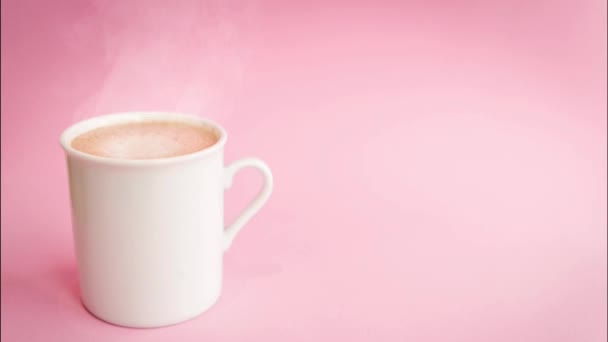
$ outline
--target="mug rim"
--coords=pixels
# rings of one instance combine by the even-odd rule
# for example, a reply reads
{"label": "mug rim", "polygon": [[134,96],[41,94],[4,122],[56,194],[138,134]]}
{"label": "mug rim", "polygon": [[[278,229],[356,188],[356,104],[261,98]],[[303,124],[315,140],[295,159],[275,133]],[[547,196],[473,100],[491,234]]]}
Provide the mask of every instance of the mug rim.
{"label": "mug rim", "polygon": [[[194,115],[174,112],[156,111],[131,111],[106,114],[93,117],[74,123],[64,130],[60,136],[59,142],[68,157],[75,157],[79,159],[107,165],[136,166],[164,165],[187,161],[203,157],[222,149],[226,142],[227,138],[227,134],[222,126],[211,120],[199,117]],[[161,120],[186,122],[210,126],[219,133],[219,138],[217,142],[211,146],[198,151],[178,156],[163,158],[139,159],[124,159],[99,156],[86,153],[73,148],[71,144],[74,138],[81,134],[94,129],[115,124],[134,122],[148,121],[151,120]]]}

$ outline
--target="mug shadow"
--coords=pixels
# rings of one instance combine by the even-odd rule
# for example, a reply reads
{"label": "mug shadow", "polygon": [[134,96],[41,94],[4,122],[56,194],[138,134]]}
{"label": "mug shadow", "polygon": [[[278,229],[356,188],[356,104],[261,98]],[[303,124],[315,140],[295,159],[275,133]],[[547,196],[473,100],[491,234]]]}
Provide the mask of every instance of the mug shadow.
{"label": "mug shadow", "polygon": [[82,310],[87,310],[81,302],[79,283],[78,277],[78,273],[76,265],[62,265],[58,267],[52,274],[54,282],[57,286],[58,290],[62,293],[64,298],[68,300],[72,304],[80,306]]}
{"label": "mug shadow", "polygon": [[76,319],[83,323],[89,320],[82,320],[86,311],[80,300],[77,272],[75,266],[65,265],[44,273],[31,273],[27,274],[21,273],[2,272],[2,278],[1,282],[3,311],[10,312],[11,319],[16,321],[23,320],[27,321],[39,318],[43,318],[56,324],[65,324],[67,318]]}

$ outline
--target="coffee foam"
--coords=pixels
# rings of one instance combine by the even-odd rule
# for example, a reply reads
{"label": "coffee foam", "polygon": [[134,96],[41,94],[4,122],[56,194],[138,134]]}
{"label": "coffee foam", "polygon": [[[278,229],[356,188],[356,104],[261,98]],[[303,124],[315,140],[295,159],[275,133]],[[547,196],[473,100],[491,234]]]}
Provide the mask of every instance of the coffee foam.
{"label": "coffee foam", "polygon": [[177,121],[146,121],[121,124],[98,128],[84,133],[76,137],[71,144],[73,148],[82,152],[98,156],[121,159],[149,159],[173,157],[196,152],[214,145],[219,139],[218,134],[208,127],[199,126]]}

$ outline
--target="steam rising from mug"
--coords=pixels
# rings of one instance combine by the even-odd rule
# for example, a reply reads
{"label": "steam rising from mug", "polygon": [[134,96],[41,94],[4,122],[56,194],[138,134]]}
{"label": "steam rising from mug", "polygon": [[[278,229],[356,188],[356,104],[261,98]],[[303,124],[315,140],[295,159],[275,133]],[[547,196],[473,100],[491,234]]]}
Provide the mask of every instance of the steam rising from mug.
{"label": "steam rising from mug", "polygon": [[222,1],[176,1],[166,2],[154,1],[114,2],[95,0],[93,15],[83,19],[74,30],[87,31],[97,30],[102,32],[105,58],[105,73],[98,89],[77,107],[73,119],[75,121],[108,112],[149,109],[182,112],[219,118],[230,114],[238,89],[242,82],[242,60],[248,49],[239,35],[239,24],[251,14],[252,9],[245,6],[234,6]]}

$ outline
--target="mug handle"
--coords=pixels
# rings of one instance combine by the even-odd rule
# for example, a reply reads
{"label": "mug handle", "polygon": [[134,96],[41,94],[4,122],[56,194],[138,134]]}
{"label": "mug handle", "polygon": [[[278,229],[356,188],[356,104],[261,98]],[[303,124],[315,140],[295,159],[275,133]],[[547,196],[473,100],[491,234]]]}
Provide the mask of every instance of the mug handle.
{"label": "mug handle", "polygon": [[226,251],[231,245],[234,238],[246,223],[258,212],[268,199],[273,187],[273,179],[272,174],[268,166],[263,161],[256,158],[243,158],[233,162],[225,168],[224,184],[224,188],[227,189],[231,187],[233,178],[237,172],[246,167],[252,167],[261,172],[264,178],[264,184],[262,188],[253,200],[248,205],[242,213],[229,225],[224,229],[224,251]]}

